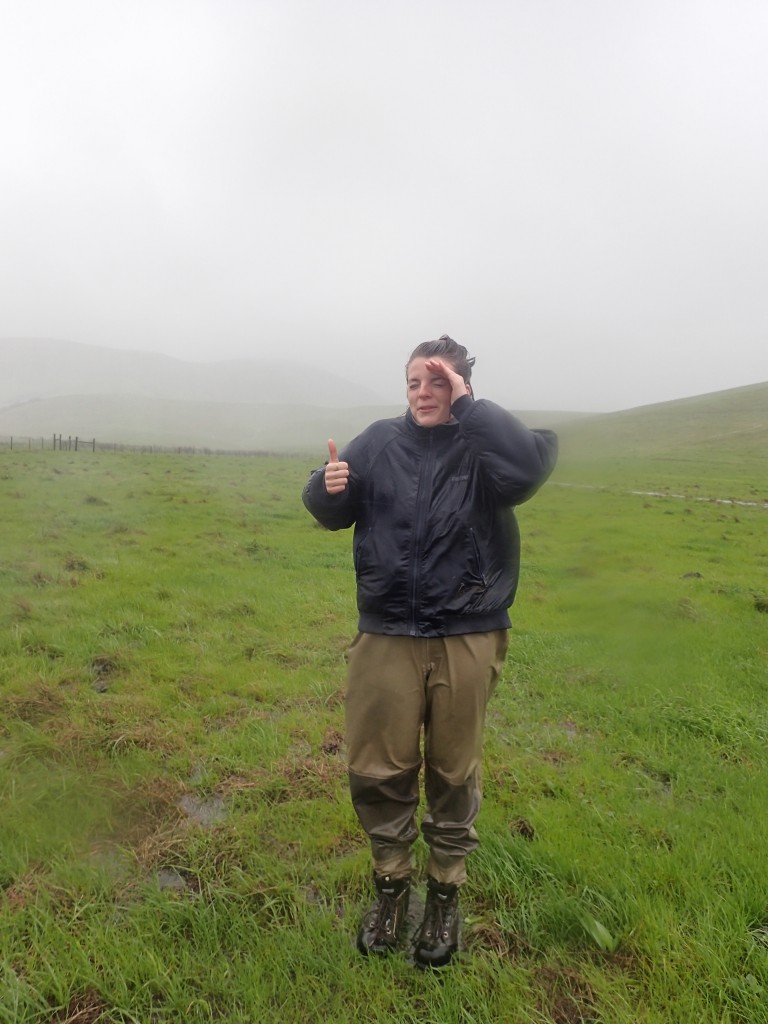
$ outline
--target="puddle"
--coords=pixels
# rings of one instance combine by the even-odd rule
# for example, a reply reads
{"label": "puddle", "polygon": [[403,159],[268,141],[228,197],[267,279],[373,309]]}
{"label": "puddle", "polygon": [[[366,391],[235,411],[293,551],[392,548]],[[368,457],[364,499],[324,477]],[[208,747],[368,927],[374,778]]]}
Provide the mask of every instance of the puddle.
{"label": "puddle", "polygon": [[157,872],[155,877],[160,890],[183,891],[187,889],[187,882],[182,875],[173,869],[167,868],[160,868]]}
{"label": "puddle", "polygon": [[226,819],[228,812],[225,802],[220,796],[214,795],[202,797],[187,793],[178,802],[178,807],[192,820],[196,823],[205,826],[210,826]]}

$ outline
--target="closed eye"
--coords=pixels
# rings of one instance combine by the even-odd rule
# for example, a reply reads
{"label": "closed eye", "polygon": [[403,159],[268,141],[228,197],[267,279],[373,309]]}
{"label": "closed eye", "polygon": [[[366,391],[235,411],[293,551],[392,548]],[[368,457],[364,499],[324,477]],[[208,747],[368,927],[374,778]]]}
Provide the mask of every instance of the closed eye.
{"label": "closed eye", "polygon": [[[437,377],[429,380],[429,386],[432,388],[444,388],[450,384],[447,379],[443,377]],[[408,382],[407,386],[409,391],[417,390],[422,386],[422,382],[417,380],[413,380]]]}

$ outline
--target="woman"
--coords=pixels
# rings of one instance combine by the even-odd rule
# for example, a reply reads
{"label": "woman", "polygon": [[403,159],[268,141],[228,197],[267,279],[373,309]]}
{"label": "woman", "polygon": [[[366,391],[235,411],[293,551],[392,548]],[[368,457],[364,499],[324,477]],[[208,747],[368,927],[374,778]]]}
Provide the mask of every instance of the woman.
{"label": "woman", "polygon": [[346,737],[351,795],[356,813],[370,839],[377,899],[361,926],[357,940],[360,953],[382,955],[396,948],[403,936],[413,867],[411,848],[416,836],[422,730],[426,807],[421,829],[429,850],[425,915],[414,946],[417,965],[437,967],[447,964],[458,947],[458,889],[466,879],[465,858],[479,844],[474,824],[481,802],[480,767],[486,706],[502,669],[519,571],[519,534],[512,507],[530,498],[553,471],[558,444],[552,431],[532,431],[499,406],[486,400],[475,401],[470,383],[473,361],[464,347],[445,335],[415,348],[406,367],[408,409],[404,417],[374,422],[339,454],[329,440],[329,463],[312,474],[302,496],[307,509],[329,530],[355,526],[353,544],[359,616],[358,633],[349,652],[346,706]]}

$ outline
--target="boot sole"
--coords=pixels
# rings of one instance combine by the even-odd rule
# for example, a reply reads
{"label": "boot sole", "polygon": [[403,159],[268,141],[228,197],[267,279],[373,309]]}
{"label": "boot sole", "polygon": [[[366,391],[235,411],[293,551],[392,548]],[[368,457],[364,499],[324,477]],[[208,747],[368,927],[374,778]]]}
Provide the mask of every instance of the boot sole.
{"label": "boot sole", "polygon": [[420,970],[440,969],[449,965],[458,951],[458,946],[454,946],[449,952],[433,960],[421,958],[418,949],[414,955],[414,963]]}

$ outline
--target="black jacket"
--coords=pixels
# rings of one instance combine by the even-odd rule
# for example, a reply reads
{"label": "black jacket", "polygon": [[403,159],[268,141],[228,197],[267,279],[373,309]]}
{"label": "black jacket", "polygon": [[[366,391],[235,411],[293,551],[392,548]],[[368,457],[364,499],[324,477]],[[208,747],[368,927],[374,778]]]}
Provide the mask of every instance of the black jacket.
{"label": "black jacket", "polygon": [[433,637],[509,628],[508,608],[514,600],[519,574],[519,532],[512,508],[531,497],[551,473],[556,460],[557,438],[551,431],[532,431],[495,403],[465,396],[451,406],[455,422],[428,428],[418,426],[408,410],[405,416],[373,423],[341,452],[338,458],[349,463],[349,485],[343,493],[329,496],[324,487],[324,467],[313,472],[302,494],[305,506],[320,523],[332,531],[355,526],[353,550],[356,573],[360,632]]}

